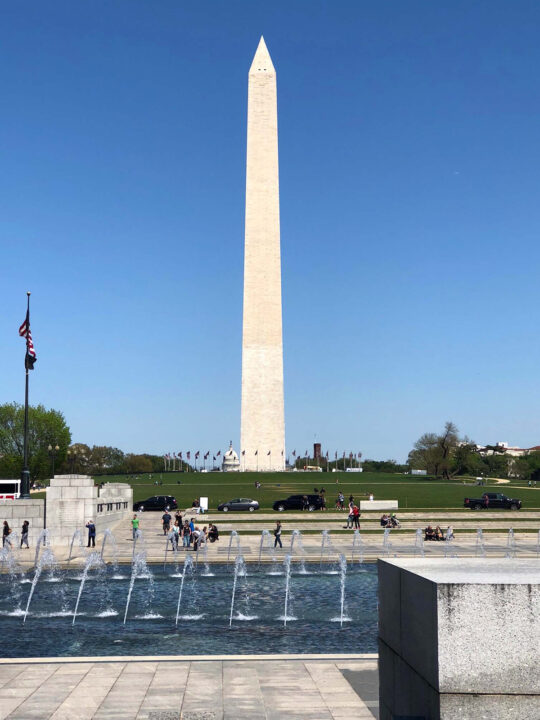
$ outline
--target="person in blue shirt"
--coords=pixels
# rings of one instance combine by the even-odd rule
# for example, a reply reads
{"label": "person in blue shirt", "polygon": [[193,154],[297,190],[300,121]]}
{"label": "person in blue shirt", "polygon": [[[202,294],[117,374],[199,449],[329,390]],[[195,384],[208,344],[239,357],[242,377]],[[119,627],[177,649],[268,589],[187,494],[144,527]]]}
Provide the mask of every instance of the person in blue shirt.
{"label": "person in blue shirt", "polygon": [[96,529],[95,525],[93,520],[89,520],[86,525],[86,527],[88,530],[88,542],[87,547],[95,547]]}

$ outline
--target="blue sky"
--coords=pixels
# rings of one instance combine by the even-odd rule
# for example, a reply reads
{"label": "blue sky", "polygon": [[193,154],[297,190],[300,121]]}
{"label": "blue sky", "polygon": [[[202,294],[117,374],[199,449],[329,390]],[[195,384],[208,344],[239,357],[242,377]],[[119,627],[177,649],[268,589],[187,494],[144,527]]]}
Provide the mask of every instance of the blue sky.
{"label": "blue sky", "polygon": [[331,451],[362,451],[365,457],[404,459],[418,435],[452,421],[477,442],[505,441],[526,447],[540,443],[538,370],[540,101],[540,4],[530,1],[293,2],[138,0],[20,2],[3,4],[0,31],[0,294],[0,402],[23,399],[23,343],[16,331],[24,316],[26,289],[32,290],[32,327],[38,358],[31,385],[31,400],[64,411],[75,441],[118,446],[127,451],[217,450],[239,440],[243,239],[247,73],[261,33],[265,36],[278,76],[287,449],[302,452],[316,440]]}

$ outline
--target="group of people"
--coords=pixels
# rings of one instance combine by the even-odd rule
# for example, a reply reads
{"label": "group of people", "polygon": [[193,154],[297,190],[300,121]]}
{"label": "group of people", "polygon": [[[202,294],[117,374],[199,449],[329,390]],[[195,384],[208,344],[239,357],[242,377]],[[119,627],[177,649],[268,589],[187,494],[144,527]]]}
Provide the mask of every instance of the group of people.
{"label": "group of people", "polygon": [[454,535],[452,526],[448,526],[446,533],[446,535],[438,525],[435,529],[429,524],[424,531],[424,541],[437,541],[452,540],[454,539]]}
{"label": "group of people", "polygon": [[386,528],[390,528],[392,529],[400,527],[400,523],[395,513],[390,514],[384,514],[381,516],[380,523],[381,527]]}
{"label": "group of people", "polygon": [[[219,540],[219,532],[217,527],[214,523],[210,523],[201,529],[195,525],[193,517],[183,519],[180,511],[176,511],[174,519],[167,509],[161,518],[162,522],[163,534],[168,537],[174,550],[178,550],[181,545],[185,551],[191,550],[197,551],[207,542],[213,543]],[[134,541],[139,528],[140,520],[138,515],[135,513],[131,521],[132,525],[133,537]]]}
{"label": "group of people", "polygon": [[[353,495],[351,494],[348,501],[348,514],[346,524],[345,529],[360,529],[360,511],[358,505],[355,503]],[[338,493],[338,501],[342,506],[344,503],[344,498],[343,493]]]}
{"label": "group of people", "polygon": [[[13,548],[13,544],[10,536],[12,533],[12,529],[11,529],[7,520],[4,520],[3,525],[2,543],[2,547],[6,547],[6,545],[11,549]],[[29,521],[24,520],[21,528],[20,547],[21,548],[25,547],[25,550],[29,548],[28,538],[29,528]]]}
{"label": "group of people", "polygon": [[[335,506],[338,511],[345,511],[345,500],[343,492],[339,492],[337,497]],[[374,501],[374,495],[370,492],[365,494],[369,497],[369,501]],[[349,508],[350,510],[350,505],[354,500],[352,493],[349,497]]]}

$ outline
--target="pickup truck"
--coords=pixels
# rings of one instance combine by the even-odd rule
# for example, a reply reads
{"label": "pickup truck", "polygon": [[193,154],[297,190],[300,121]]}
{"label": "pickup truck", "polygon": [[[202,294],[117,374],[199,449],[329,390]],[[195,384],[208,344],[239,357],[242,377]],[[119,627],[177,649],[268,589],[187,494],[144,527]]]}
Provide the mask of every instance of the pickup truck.
{"label": "pickup truck", "polygon": [[503,493],[486,493],[480,498],[464,498],[464,507],[475,510],[501,508],[505,509],[516,510],[520,509],[522,505],[521,500],[508,498]]}

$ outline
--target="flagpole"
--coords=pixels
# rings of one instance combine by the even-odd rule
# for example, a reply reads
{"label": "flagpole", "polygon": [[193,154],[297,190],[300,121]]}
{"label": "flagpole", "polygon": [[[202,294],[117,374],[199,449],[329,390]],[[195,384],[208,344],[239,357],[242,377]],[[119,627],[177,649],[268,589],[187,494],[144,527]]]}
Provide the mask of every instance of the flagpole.
{"label": "flagpole", "polygon": [[[23,468],[21,474],[21,480],[20,497],[26,499],[30,499],[30,474],[28,466],[28,423],[29,389],[29,374],[28,351],[28,335],[27,333],[26,342],[25,369],[25,398],[24,421],[23,461]],[[27,317],[29,317],[29,312],[30,292],[27,292]]]}

